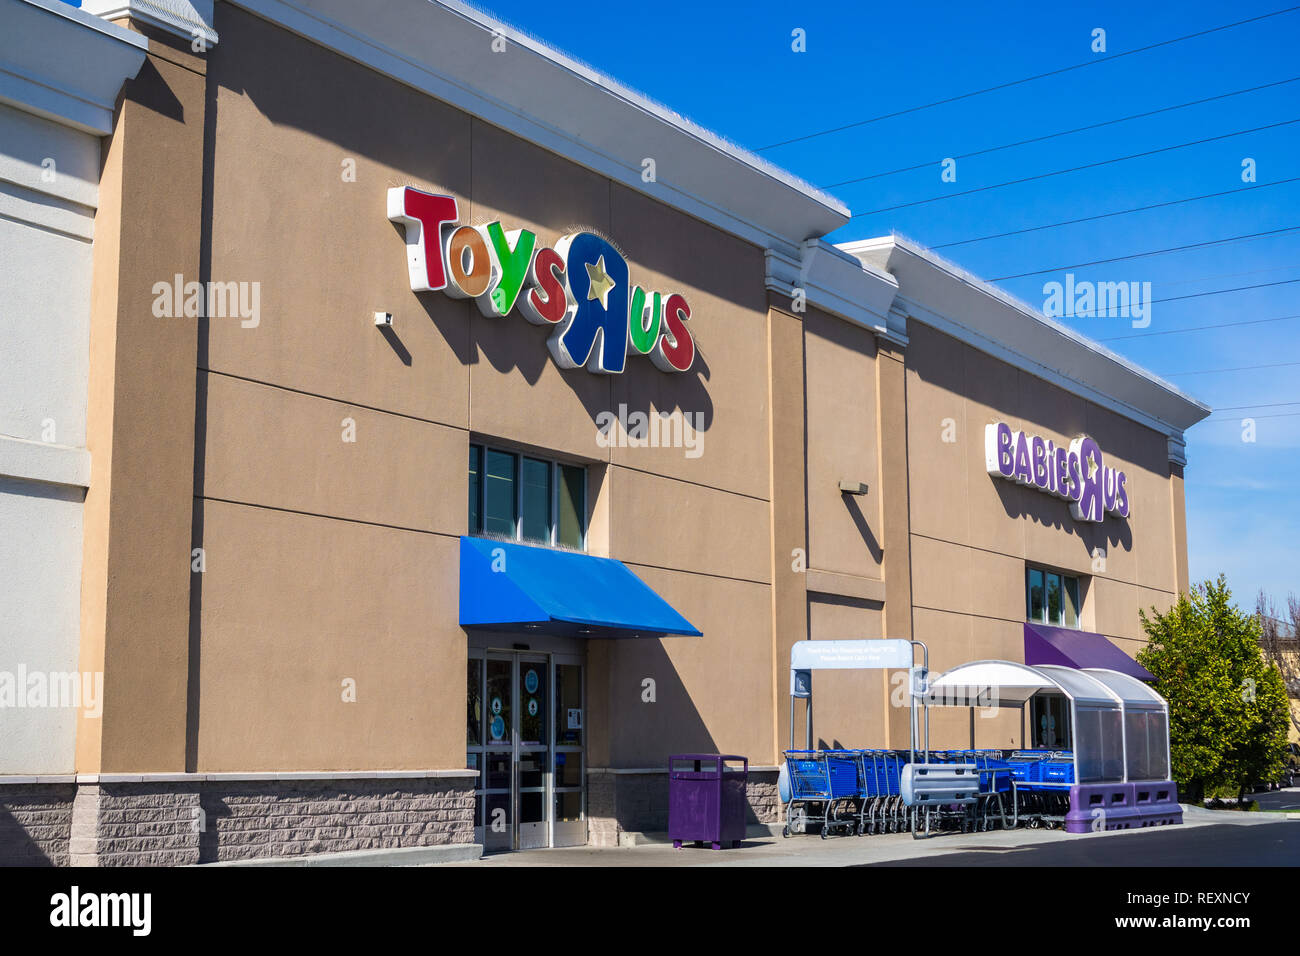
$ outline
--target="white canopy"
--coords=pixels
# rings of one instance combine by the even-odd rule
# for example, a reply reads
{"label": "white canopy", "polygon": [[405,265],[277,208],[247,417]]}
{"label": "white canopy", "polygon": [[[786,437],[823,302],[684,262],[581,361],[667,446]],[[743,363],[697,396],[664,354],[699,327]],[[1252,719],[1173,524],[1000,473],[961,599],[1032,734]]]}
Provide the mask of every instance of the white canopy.
{"label": "white canopy", "polygon": [[1082,671],[1102,683],[1122,700],[1126,711],[1145,710],[1167,712],[1167,702],[1146,684],[1126,674],[1114,670],[1098,668],[1087,668]]}
{"label": "white canopy", "polygon": [[958,666],[930,681],[924,700],[930,706],[999,707],[1021,707],[1039,691],[1061,693],[1070,701],[1075,779],[1079,783],[1168,779],[1169,751],[1166,701],[1142,682],[1119,672],[1106,669],[1078,669],[1056,665],[1031,666],[1011,661],[983,660]]}
{"label": "white canopy", "polygon": [[1059,691],[1071,699],[1103,706],[1116,706],[1119,699],[1104,684],[1073,669],[1049,665],[1031,666],[1010,661],[982,660],[961,665],[930,681],[926,702],[933,706],[1020,706],[1037,692],[1045,690]]}

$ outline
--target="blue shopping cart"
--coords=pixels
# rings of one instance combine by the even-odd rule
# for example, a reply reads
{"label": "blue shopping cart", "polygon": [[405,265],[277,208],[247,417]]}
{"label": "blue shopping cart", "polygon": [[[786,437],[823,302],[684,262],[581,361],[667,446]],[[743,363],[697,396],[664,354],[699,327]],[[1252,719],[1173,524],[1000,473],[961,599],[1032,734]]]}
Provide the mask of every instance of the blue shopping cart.
{"label": "blue shopping cart", "polygon": [[860,808],[865,799],[863,784],[863,771],[860,751],[851,750],[828,750],[822,752],[826,768],[830,797],[826,810],[821,835],[824,840],[834,830],[842,830],[847,834],[857,829],[860,818]]}
{"label": "blue shopping cart", "polygon": [[794,832],[807,832],[807,824],[826,824],[828,807],[832,798],[830,776],[825,754],[819,751],[785,751],[785,757],[790,787],[790,799],[786,806],[786,818],[782,833],[783,837],[788,837]]}
{"label": "blue shopping cart", "polygon": [[1030,828],[1063,826],[1068,809],[1070,788],[1074,782],[1074,763],[1072,751],[1015,751],[1008,760],[1014,777],[1015,817],[1025,817]]}

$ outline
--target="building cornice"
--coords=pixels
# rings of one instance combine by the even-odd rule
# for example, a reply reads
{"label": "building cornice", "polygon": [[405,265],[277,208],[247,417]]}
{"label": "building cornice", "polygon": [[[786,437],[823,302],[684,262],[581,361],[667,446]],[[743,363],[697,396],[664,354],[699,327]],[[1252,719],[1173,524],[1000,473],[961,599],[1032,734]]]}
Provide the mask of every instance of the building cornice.
{"label": "building cornice", "polygon": [[146,38],[58,0],[0,0],[0,92],[0,102],[73,128],[98,135],[111,133],[117,96],[126,80],[135,77],[144,61],[148,42]]}
{"label": "building cornice", "polygon": [[1168,459],[1170,463],[1182,466],[1187,465],[1186,450],[1186,444],[1184,435],[1181,431],[1175,434],[1171,434],[1167,436]]}
{"label": "building cornice", "polygon": [[[367,67],[493,124],[623,185],[665,203],[754,244],[795,255],[802,240],[826,234],[848,221],[849,211],[839,200],[576,60],[470,6],[451,0],[386,0],[381,4],[364,4],[349,0],[228,0],[235,5]],[[646,159],[654,160],[654,181],[643,180]]]}
{"label": "building cornice", "polygon": [[865,264],[823,240],[811,239],[800,244],[797,255],[790,255],[771,249],[765,253],[765,285],[768,290],[795,299],[801,291],[804,305],[813,307],[870,330],[878,336],[906,344],[905,325],[900,325],[901,317],[891,310],[898,290],[897,281],[886,273]]}
{"label": "building cornice", "polygon": [[1184,430],[1210,414],[1210,408],[1152,373],[1072,329],[1045,316],[991,284],[942,259],[928,249],[897,236],[844,244],[839,248],[891,273],[899,282],[898,306],[913,320],[919,321],[1009,364],[1167,436],[1182,436]]}
{"label": "building cornice", "polygon": [[218,35],[213,26],[214,0],[82,0],[81,9],[107,20],[130,18],[190,41],[201,40],[205,49],[218,43]]}

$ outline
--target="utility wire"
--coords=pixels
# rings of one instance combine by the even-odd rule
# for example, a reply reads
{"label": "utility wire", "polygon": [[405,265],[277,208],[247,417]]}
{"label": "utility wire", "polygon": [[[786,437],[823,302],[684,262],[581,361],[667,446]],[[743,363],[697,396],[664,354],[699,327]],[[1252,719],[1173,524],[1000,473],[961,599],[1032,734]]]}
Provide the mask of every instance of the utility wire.
{"label": "utility wire", "polygon": [[1115,54],[1094,58],[1084,62],[934,101],[832,128],[803,135],[757,148],[755,152],[761,152],[910,114],[978,96],[1128,57],[1192,39],[1294,12],[1300,10],[1300,6],[1293,6],[1261,15],[1184,35]]}
{"label": "utility wire", "polygon": [[1097,265],[1130,260],[1246,240],[1261,238],[1296,231],[1300,226],[1292,226],[1277,229],[1235,236],[1155,250],[1105,259],[1067,265],[1018,274],[999,277],[989,280],[995,282],[1046,274],[1063,270],[1076,269]]}
{"label": "utility wire", "polygon": [[[1292,413],[1282,413],[1265,415],[1247,416],[1253,419],[1267,419],[1283,417],[1300,417],[1300,412],[1294,412]],[[1230,422],[1235,424],[1240,422],[1237,417],[1231,417],[1229,418],[1209,418],[1202,420],[1202,423],[1217,423]]]}
{"label": "utility wire", "polygon": [[1028,227],[1001,233],[982,236],[940,244],[933,246],[935,250],[1018,235],[1124,215],[1144,211],[1229,195],[1237,194],[1300,181],[1300,177],[1292,177],[1286,179],[1186,198],[1173,200],[1074,219]]}
{"label": "utility wire", "polygon": [[1300,282],[1300,278],[1267,283],[1250,285],[1221,290],[1216,290],[1151,300],[1152,304],[1156,303],[1183,300],[1247,290],[1295,283]]}
{"label": "utility wire", "polygon": [[1300,319],[1300,314],[1282,316],[1236,322],[1211,324],[1193,327],[1107,337],[1097,340],[1102,342],[1136,338],[1145,338],[1154,336],[1178,334],[1237,327],[1282,321]]}
{"label": "utility wire", "polygon": [[[1152,116],[1300,81],[1300,76],[1165,107],[1032,138],[956,155],[951,159],[966,159],[1083,132],[1102,128],[1133,120]],[[933,167],[944,161],[940,159],[845,180],[818,187],[826,190]]]}
{"label": "utility wire", "polygon": [[[1251,285],[1220,290],[1215,290],[1150,300],[1147,304],[1151,304],[1197,298],[1267,287],[1289,284],[1300,282],[1300,278],[1277,281],[1276,282]],[[1078,318],[1095,317],[1095,310],[1088,310],[1084,312],[1073,312],[1070,317]]]}
{"label": "utility wire", "polygon": [[1100,167],[1134,159],[1141,158],[1212,142],[1300,123],[1300,117],[1289,120],[1183,143],[1168,146],[1064,169],[1052,171],[1018,179],[884,207],[851,215],[853,219],[978,193]]}
{"label": "utility wire", "polygon": [[1300,261],[1295,264],[1230,273],[1224,273],[1202,276],[1189,279],[1169,280],[1162,280],[1162,287],[1172,287],[1223,278],[1238,278],[1242,276],[1275,273],[1279,271],[1292,271],[1300,268]]}
{"label": "utility wire", "polygon": [[1300,401],[1292,401],[1290,402],[1264,403],[1249,405],[1235,406],[1219,408],[1214,410],[1220,412],[1224,411],[1245,410],[1255,408],[1270,408],[1300,405]]}
{"label": "utility wire", "polygon": [[1236,372],[1250,370],[1268,369],[1282,367],[1291,367],[1300,365],[1300,362],[1288,362],[1286,363],[1263,364],[1230,368],[1225,368],[1169,373],[1161,373],[1166,377],[1178,377],[1196,375],[1221,373]]}

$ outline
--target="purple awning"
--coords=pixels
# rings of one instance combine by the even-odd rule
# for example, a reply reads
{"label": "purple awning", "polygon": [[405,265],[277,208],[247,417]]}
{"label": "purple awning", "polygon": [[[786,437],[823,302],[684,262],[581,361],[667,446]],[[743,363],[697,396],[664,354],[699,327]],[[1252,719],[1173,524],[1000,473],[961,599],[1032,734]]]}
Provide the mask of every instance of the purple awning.
{"label": "purple awning", "polygon": [[1041,664],[1060,665],[1077,669],[1088,668],[1104,668],[1114,670],[1143,681],[1155,681],[1154,676],[1105,637],[1099,634],[1074,629],[1027,622],[1024,626],[1024,642],[1025,664],[1032,666]]}

